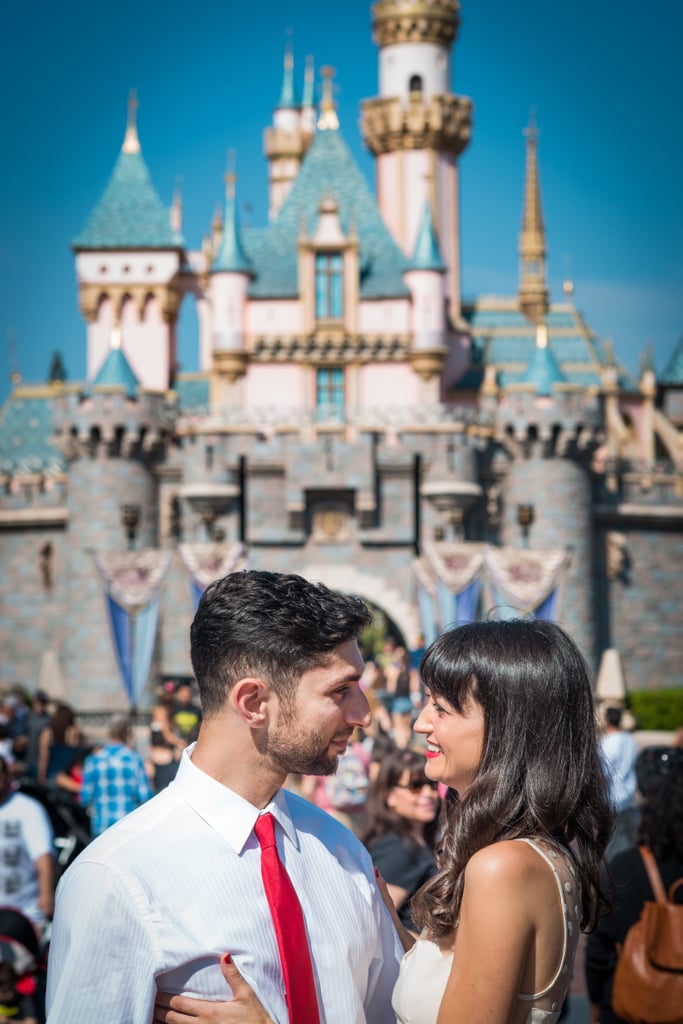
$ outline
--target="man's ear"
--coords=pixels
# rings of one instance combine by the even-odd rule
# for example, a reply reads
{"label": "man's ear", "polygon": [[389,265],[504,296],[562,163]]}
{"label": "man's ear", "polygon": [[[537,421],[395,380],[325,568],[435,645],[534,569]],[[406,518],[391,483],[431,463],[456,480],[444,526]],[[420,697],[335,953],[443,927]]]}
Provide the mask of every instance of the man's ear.
{"label": "man's ear", "polygon": [[267,707],[271,694],[270,687],[257,677],[247,677],[235,683],[232,689],[232,699],[236,712],[249,728],[261,728],[266,724],[267,716]]}

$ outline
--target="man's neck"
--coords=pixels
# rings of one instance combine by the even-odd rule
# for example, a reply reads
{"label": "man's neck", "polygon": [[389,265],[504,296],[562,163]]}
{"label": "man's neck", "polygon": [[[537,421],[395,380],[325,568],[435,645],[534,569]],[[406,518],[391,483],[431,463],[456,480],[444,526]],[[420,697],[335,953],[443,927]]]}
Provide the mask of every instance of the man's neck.
{"label": "man's neck", "polygon": [[285,781],[286,774],[276,770],[255,750],[251,737],[240,734],[230,737],[230,730],[223,729],[213,720],[209,723],[203,723],[192,757],[193,764],[212,778],[261,810],[271,801]]}

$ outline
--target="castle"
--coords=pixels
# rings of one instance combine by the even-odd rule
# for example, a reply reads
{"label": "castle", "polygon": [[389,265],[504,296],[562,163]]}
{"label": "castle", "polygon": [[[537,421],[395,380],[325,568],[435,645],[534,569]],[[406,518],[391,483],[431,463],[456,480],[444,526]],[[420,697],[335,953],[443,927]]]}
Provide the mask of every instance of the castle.
{"label": "castle", "polygon": [[[549,296],[536,128],[527,129],[518,294],[464,300],[460,293],[459,160],[472,131],[472,101],[451,93],[451,54],[459,24],[459,0],[378,0],[371,9],[379,59],[379,95],[362,103],[361,133],[376,162],[376,197],[357,168],[338,122],[328,68],[317,105],[311,65],[299,93],[291,51],[285,56],[282,91],[264,141],[269,170],[269,225],[240,228],[235,174],[227,173],[224,210],[195,251],[183,239],[181,202],[163,207],[144,162],[132,100],[123,145],[106,190],[73,242],[80,304],[87,327],[87,381],[65,382],[57,369],[42,386],[16,382],[0,416],[0,634],[3,652],[0,684],[36,685],[45,657],[60,664],[68,700],[86,710],[146,703],[159,674],[188,674],[188,629],[197,595],[210,579],[241,565],[298,573],[363,597],[383,613],[393,634],[411,648],[449,624],[489,613],[552,616],[569,628],[595,670],[606,648],[619,651],[629,689],[683,684],[683,343],[659,379],[646,362],[634,381],[577,313],[568,284],[559,302]],[[194,300],[198,315],[199,373],[176,372],[176,330],[181,302]]]}

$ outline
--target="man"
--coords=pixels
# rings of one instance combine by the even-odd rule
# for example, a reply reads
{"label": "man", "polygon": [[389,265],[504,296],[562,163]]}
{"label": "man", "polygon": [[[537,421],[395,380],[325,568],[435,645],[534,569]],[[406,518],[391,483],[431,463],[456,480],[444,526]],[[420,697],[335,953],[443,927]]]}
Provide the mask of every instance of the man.
{"label": "man", "polygon": [[606,706],[603,713],[603,731],[600,741],[600,749],[609,785],[611,801],[616,812],[614,832],[606,851],[606,858],[610,860],[619,853],[636,845],[640,813],[635,801],[637,788],[636,764],[638,753],[637,744],[633,736],[621,727],[622,708],[618,706]]}
{"label": "man", "polygon": [[39,928],[52,916],[54,895],[53,831],[47,813],[38,801],[13,789],[9,767],[5,759],[0,756],[0,904],[17,908]]}
{"label": "man", "polygon": [[[371,711],[358,682],[364,665],[355,639],[371,618],[364,603],[295,576],[253,571],[232,574],[212,584],[202,596],[191,631],[191,655],[204,713],[197,744],[186,749],[173,784],[88,847],[66,874],[59,886],[48,973],[48,1024],[91,1024],[95,1018],[111,1024],[149,1024],[157,990],[216,1000],[233,999],[217,959],[227,952],[276,1024],[298,1024],[304,1017],[328,1024],[394,1024],[390,1001],[400,954],[397,938],[376,887],[369,854],[346,828],[309,802],[281,788],[288,774],[332,774],[355,726],[367,727]],[[265,823],[273,829],[277,858],[283,864],[302,910],[305,933],[296,953],[301,965],[312,963],[314,1013],[292,1021],[284,988],[286,949],[280,957],[277,905],[269,902],[265,866],[274,851],[262,838]]]}
{"label": "man", "polygon": [[51,717],[48,710],[50,699],[46,693],[39,689],[33,695],[31,709],[28,714],[27,727],[27,737],[25,751],[23,755],[27,774],[30,778],[37,779],[38,772],[39,750],[39,739],[44,730],[50,725]]}
{"label": "man", "polygon": [[91,811],[91,831],[94,836],[99,835],[152,796],[152,791],[142,758],[128,746],[131,738],[131,728],[128,719],[121,715],[115,715],[110,721],[108,732],[109,742],[97,752],[86,757],[83,770],[83,780],[80,795],[82,805]]}
{"label": "man", "polygon": [[192,699],[193,695],[191,683],[187,679],[182,679],[175,686],[173,707],[171,716],[172,726],[176,734],[184,741],[190,742],[196,739],[202,716],[201,708],[194,704]]}

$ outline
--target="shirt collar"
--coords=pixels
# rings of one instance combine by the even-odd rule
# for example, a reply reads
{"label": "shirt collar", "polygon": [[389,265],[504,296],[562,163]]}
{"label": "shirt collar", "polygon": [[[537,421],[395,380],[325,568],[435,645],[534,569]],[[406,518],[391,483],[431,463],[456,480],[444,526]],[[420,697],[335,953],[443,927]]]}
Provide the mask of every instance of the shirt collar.
{"label": "shirt collar", "polygon": [[[252,804],[196,766],[192,760],[195,743],[184,750],[173,786],[181,790],[183,797],[196,813],[240,855],[247,846],[252,847],[258,844],[253,832],[256,820],[262,812]],[[298,849],[299,843],[295,825],[292,819],[285,789],[279,789],[263,812],[270,812],[280,825],[291,843]]]}

